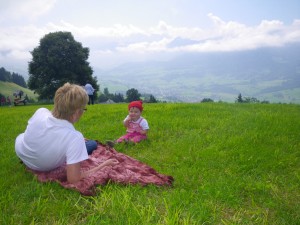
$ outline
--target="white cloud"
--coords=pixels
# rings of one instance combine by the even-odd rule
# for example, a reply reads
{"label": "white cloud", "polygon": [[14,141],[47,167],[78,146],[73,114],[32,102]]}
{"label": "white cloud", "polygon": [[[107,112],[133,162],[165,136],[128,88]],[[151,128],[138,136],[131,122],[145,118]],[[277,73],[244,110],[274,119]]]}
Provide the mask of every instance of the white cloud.
{"label": "white cloud", "polygon": [[284,39],[286,43],[293,42],[299,42],[300,32],[300,20],[294,20],[293,24],[292,25],[292,26],[285,28],[286,31],[284,36],[283,39]]}
{"label": "white cloud", "polygon": [[9,58],[20,60],[28,60],[26,59],[30,58],[30,54],[31,53],[22,51],[16,50],[11,51],[8,55]]}
{"label": "white cloud", "polygon": [[5,29],[0,29],[4,31],[0,33],[0,51],[7,50],[23,50],[32,48],[33,45],[37,45],[39,40],[43,34],[43,30],[31,25],[32,26],[18,27],[12,27]]}
{"label": "white cloud", "polygon": [[35,19],[41,15],[45,14],[47,12],[51,9],[52,9],[57,0],[10,0],[5,2],[1,2],[1,13],[0,22],[5,21],[3,20],[20,19],[24,18],[29,19]]}
{"label": "white cloud", "polygon": [[[0,27],[0,56],[1,62],[7,61],[7,56],[11,60],[15,59],[20,60],[29,61],[31,55],[28,53],[38,46],[40,39],[49,32],[62,31],[70,31],[74,36],[76,40],[82,43],[84,47],[90,47],[90,61],[96,63],[103,60],[109,64],[117,63],[121,63],[129,59],[148,59],[153,56],[157,57],[157,53],[164,54],[173,54],[183,52],[234,51],[252,49],[269,46],[279,46],[289,43],[300,41],[300,20],[296,20],[290,25],[285,25],[281,21],[275,20],[269,21],[265,20],[256,26],[249,26],[233,21],[226,22],[212,14],[207,15],[213,23],[212,27],[208,29],[203,29],[199,27],[175,27],[161,20],[156,26],[148,28],[142,28],[132,25],[127,25],[117,24],[111,27],[76,26],[77,25],[64,21],[57,23],[50,22],[45,27],[39,27],[34,25],[7,27],[4,26]],[[170,44],[178,38],[185,40],[194,40],[186,45],[174,46]],[[43,1],[49,8],[56,2],[55,1]],[[25,1],[30,5],[37,1],[30,0]],[[20,6],[25,12],[28,8]]]}
{"label": "white cloud", "polygon": [[171,40],[167,38],[164,38],[158,41],[148,42],[142,42],[130,44],[129,45],[125,47],[120,47],[116,49],[120,51],[133,52],[142,53],[151,52],[155,52],[166,51],[167,49],[167,43],[168,45],[171,41]]}
{"label": "white cloud", "polygon": [[[280,46],[292,42],[300,42],[300,23],[297,19],[291,26],[286,26],[281,22],[276,20],[268,21],[262,21],[257,27],[248,27],[245,25],[234,21],[224,22],[219,18],[209,13],[209,17],[213,20],[214,26],[212,29],[204,30],[197,28],[173,27],[162,21],[157,26],[150,29],[149,30],[148,36],[155,35],[160,35],[161,39],[158,41],[153,41],[133,43],[119,49],[123,51],[137,51],[141,52],[152,51],[159,51],[180,52],[189,51],[199,52],[222,51],[233,51],[246,50],[270,46]],[[173,40],[178,37],[185,39],[190,39],[199,42],[196,44],[191,44],[189,45],[170,48],[167,45]]]}
{"label": "white cloud", "polygon": [[177,37],[186,38],[194,40],[199,40],[200,37],[200,39],[209,37],[209,32],[206,31],[200,28],[194,27],[190,28],[186,27],[174,27],[170,25],[163,21],[160,21],[156,27],[153,27],[148,30],[149,35],[160,35],[173,38]]}
{"label": "white cloud", "polygon": [[126,25],[116,24],[112,27],[89,27],[91,26],[78,27],[72,24],[62,20],[60,24],[49,23],[48,26],[50,30],[65,30],[69,31],[74,35],[79,36],[84,38],[99,37],[120,38],[129,37],[136,34],[141,34],[145,35],[145,32],[141,29],[132,25]]}

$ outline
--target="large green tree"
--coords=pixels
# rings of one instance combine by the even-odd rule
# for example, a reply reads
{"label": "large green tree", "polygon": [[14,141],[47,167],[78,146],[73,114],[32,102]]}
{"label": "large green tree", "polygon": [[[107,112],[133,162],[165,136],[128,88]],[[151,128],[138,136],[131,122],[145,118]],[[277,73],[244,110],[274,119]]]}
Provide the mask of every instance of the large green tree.
{"label": "large green tree", "polygon": [[89,52],[89,48],[82,47],[81,43],[76,41],[70,32],[59,32],[48,33],[40,40],[40,44],[31,52],[32,56],[32,61],[29,62],[29,74],[28,87],[33,90],[38,94],[40,99],[53,99],[56,90],[65,83],[67,82],[84,85],[88,82],[97,90],[99,90],[96,77],[92,77],[93,71],[88,62]]}
{"label": "large green tree", "polygon": [[126,94],[127,98],[127,102],[136,101],[136,100],[140,100],[141,95],[138,91],[137,89],[132,88],[128,90],[127,90]]}

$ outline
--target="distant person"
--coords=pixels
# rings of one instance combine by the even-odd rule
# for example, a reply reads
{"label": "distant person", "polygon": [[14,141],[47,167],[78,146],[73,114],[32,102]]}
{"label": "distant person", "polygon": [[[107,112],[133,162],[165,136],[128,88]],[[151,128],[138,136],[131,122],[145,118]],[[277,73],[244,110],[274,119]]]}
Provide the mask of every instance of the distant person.
{"label": "distant person", "polygon": [[1,105],[5,105],[6,103],[6,99],[3,95],[1,98]]}
{"label": "distant person", "polygon": [[79,120],[85,111],[88,98],[86,91],[81,87],[77,85],[66,83],[56,91],[54,99],[54,107],[52,112],[45,108],[39,108],[29,120],[26,130],[16,138],[15,145],[15,150],[17,155],[25,165],[34,170],[39,171],[50,171],[63,165],[66,164],[67,182],[73,183],[106,166],[115,166],[119,161],[110,159],[106,161],[94,168],[85,172],[81,172],[80,162],[88,159],[88,155],[98,147],[96,141],[90,140],[85,140],[82,134],[74,128],[74,124]]}
{"label": "distant person", "polygon": [[20,99],[21,99],[21,98],[24,93],[22,90],[19,90],[18,94]]}
{"label": "distant person", "polygon": [[149,126],[147,120],[141,116],[143,110],[142,101],[132,101],[128,106],[128,114],[124,120],[123,123],[126,128],[126,134],[122,136],[116,141],[117,143],[126,142],[132,142],[137,143],[145,139],[147,139],[147,133],[149,129]]}
{"label": "distant person", "polygon": [[88,83],[84,86],[89,98],[88,105],[92,104],[93,106],[94,102],[94,92],[95,90],[90,83]]}
{"label": "distant person", "polygon": [[7,103],[10,107],[11,105],[11,100],[9,96],[7,96]]}
{"label": "distant person", "polygon": [[14,100],[21,100],[21,98],[19,92],[19,91],[15,92],[14,91],[13,97],[14,95]]}

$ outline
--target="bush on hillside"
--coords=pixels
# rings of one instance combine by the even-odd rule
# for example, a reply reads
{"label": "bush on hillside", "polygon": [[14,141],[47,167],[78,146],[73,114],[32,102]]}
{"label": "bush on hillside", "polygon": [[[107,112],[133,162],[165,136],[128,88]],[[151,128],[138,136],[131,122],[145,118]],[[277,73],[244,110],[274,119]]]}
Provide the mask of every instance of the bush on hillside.
{"label": "bush on hillside", "polygon": [[204,98],[200,101],[203,103],[208,102],[213,102],[215,101],[209,98]]}

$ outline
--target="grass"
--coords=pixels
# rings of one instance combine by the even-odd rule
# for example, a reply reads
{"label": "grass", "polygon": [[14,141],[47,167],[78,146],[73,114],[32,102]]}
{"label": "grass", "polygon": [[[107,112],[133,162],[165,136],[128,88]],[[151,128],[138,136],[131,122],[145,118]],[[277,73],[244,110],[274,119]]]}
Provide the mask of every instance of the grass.
{"label": "grass", "polygon": [[[149,139],[136,145],[116,145],[117,150],[147,163],[161,173],[171,175],[175,178],[174,187],[139,186],[111,184],[98,187],[100,193],[93,197],[85,197],[74,191],[64,189],[56,183],[39,183],[32,175],[25,171],[24,166],[20,164],[14,152],[14,141],[17,135],[25,130],[27,121],[39,106],[0,107],[1,122],[0,131],[1,148],[0,159],[1,166],[0,179],[1,192],[0,197],[0,224],[171,224],[300,224],[300,170],[299,166],[300,148],[300,106],[289,104],[236,104],[216,103],[194,104],[161,104],[145,104],[144,116],[148,121],[150,126]],[[88,106],[88,110],[75,126],[86,137],[102,141],[119,137],[125,132],[121,122],[127,114],[127,105],[122,104]]]}

